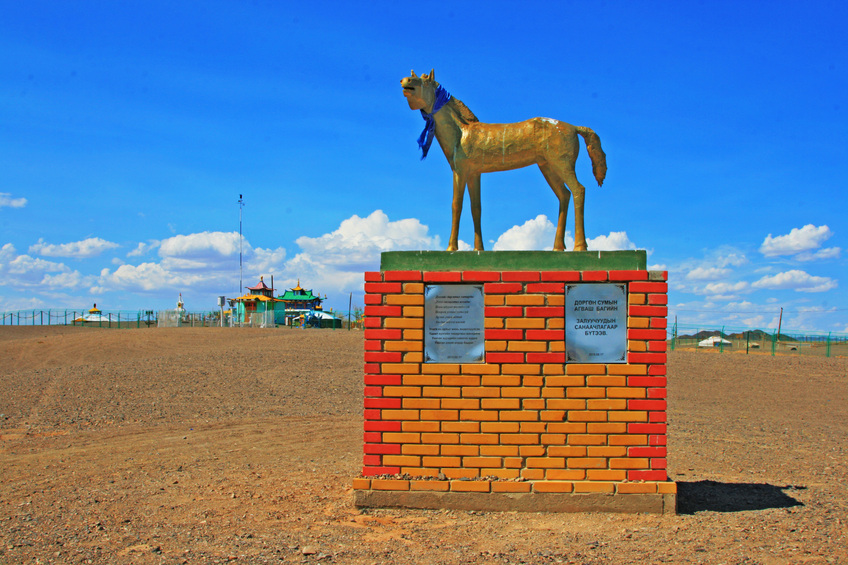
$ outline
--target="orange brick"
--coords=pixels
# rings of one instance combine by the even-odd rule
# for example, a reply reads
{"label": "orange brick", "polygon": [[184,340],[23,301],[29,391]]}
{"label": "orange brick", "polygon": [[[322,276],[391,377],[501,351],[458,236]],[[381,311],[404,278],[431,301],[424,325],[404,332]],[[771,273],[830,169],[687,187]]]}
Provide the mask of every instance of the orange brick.
{"label": "orange brick", "polygon": [[565,458],[561,457],[528,457],[526,461],[526,466],[529,468],[563,468],[565,465]]}
{"label": "orange brick", "polygon": [[564,372],[564,364],[545,364],[544,367],[544,371],[543,371],[545,375],[562,375]]}
{"label": "orange brick", "polygon": [[631,340],[627,342],[627,347],[628,351],[633,352],[647,352],[647,343],[644,341],[639,341]]}
{"label": "orange brick", "polygon": [[644,317],[627,317],[627,327],[629,328],[640,329],[649,328],[650,318]]}
{"label": "orange brick", "polygon": [[491,477],[495,477],[501,479],[511,479],[518,478],[520,474],[519,469],[491,468],[480,468],[480,476]]}
{"label": "orange brick", "polygon": [[505,303],[505,296],[497,294],[486,294],[484,298],[484,306],[503,306]]}
{"label": "orange brick", "polygon": [[583,469],[594,468],[608,468],[608,463],[606,458],[575,457],[575,458],[567,458],[567,464],[569,468],[579,468]]}
{"label": "orange brick", "polygon": [[617,492],[620,494],[638,494],[657,493],[657,483],[621,483],[617,485]]}
{"label": "orange brick", "polygon": [[452,468],[446,467],[441,469],[441,472],[449,479],[473,479],[479,477],[479,471],[475,468],[468,469],[464,468]]}
{"label": "orange brick", "polygon": [[545,470],[543,469],[525,469],[527,468],[521,470],[521,478],[528,480],[540,480],[544,478]]}
{"label": "orange brick", "polygon": [[480,408],[480,399],[453,398],[445,398],[441,400],[441,408],[446,409],[472,410],[476,410]]}
{"label": "orange brick", "polygon": [[564,493],[573,492],[574,487],[574,483],[563,481],[544,481],[540,480],[534,483],[533,487],[533,491],[542,493],[546,492],[551,493]]}
{"label": "orange brick", "polygon": [[547,351],[547,342],[541,341],[509,341],[507,347],[507,351],[532,352],[543,352]]}
{"label": "orange brick", "polygon": [[645,469],[649,468],[649,458],[613,458],[609,460],[609,467],[612,469]]}
{"label": "orange brick", "polygon": [[461,373],[465,375],[477,375],[496,374],[500,374],[501,369],[499,364],[463,364],[461,367]]}
{"label": "orange brick", "polygon": [[549,455],[559,457],[585,457],[587,454],[587,446],[565,445],[550,445],[547,449]]}
{"label": "orange brick", "polygon": [[586,432],[586,423],[580,422],[549,422],[547,430],[550,433],[581,434]]}
{"label": "orange brick", "polygon": [[631,293],[628,297],[628,305],[642,305],[646,304],[646,295],[641,293]]}
{"label": "orange brick", "polygon": [[586,481],[574,482],[574,492],[590,492],[615,493],[615,487],[614,483],[610,482]]}
{"label": "orange brick", "polygon": [[401,409],[397,410],[389,409],[382,409],[382,419],[387,420],[419,420],[419,410],[405,410]]}
{"label": "orange brick", "polygon": [[423,363],[423,352],[406,352],[403,356],[403,363]]}
{"label": "orange brick", "polygon": [[584,480],[586,476],[586,470],[582,469],[547,469],[545,473],[545,479],[549,481],[577,481]]}
{"label": "orange brick", "polygon": [[485,433],[466,433],[461,435],[460,440],[462,444],[470,444],[479,445],[484,444],[495,445],[499,443],[497,434]]}
{"label": "orange brick", "polygon": [[385,303],[388,305],[419,306],[424,304],[424,299],[423,295],[417,295],[413,294],[409,295],[403,294],[390,294],[385,296]]}
{"label": "orange brick", "polygon": [[586,477],[588,480],[605,481],[622,481],[626,480],[627,474],[626,470],[590,469],[586,471]]}
{"label": "orange brick", "polygon": [[492,492],[522,493],[530,493],[532,484],[528,482],[502,481],[495,481],[491,483],[492,488]]}
{"label": "orange brick", "polygon": [[609,387],[607,390],[607,397],[612,398],[646,398],[646,389],[642,387]]}
{"label": "orange brick", "polygon": [[447,481],[433,480],[412,480],[410,483],[410,490],[415,491],[449,491],[449,484]]}
{"label": "orange brick", "polygon": [[446,433],[436,432],[434,433],[428,432],[421,434],[421,442],[429,444],[455,444],[459,443],[459,433]]}
{"label": "orange brick", "polygon": [[519,455],[526,458],[529,457],[541,457],[545,455],[545,447],[540,445],[520,445],[519,448]]}
{"label": "orange brick", "polygon": [[501,434],[501,443],[509,445],[519,445],[538,444],[538,434],[520,434]]}
{"label": "orange brick", "polygon": [[414,421],[405,421],[401,422],[403,432],[438,432],[440,429],[440,422],[422,422],[416,418]]}
{"label": "orange brick", "polygon": [[461,457],[429,456],[424,456],[422,459],[424,465],[434,467],[461,467]]}
{"label": "orange brick", "polygon": [[444,456],[476,456],[481,453],[480,446],[474,445],[456,445],[450,444],[448,445],[442,445],[440,454]]}
{"label": "orange brick", "polygon": [[421,397],[421,388],[414,386],[385,386],[383,389],[383,397]]}
{"label": "orange brick", "polygon": [[476,375],[446,374],[442,376],[441,383],[444,386],[479,386],[481,381],[481,377]]}
{"label": "orange brick", "polygon": [[[518,446],[490,445],[480,445],[480,455],[486,455],[506,457],[514,457],[518,455]],[[522,462],[520,458],[517,458],[520,467]]]}
{"label": "orange brick", "polygon": [[506,295],[506,302],[507,306],[543,306],[545,303],[545,295],[514,294],[516,295]]}
{"label": "orange brick", "polygon": [[603,364],[568,364],[566,367],[566,374],[571,375],[605,375],[607,366]]}
{"label": "orange brick", "polygon": [[527,387],[520,386],[516,387],[501,387],[501,396],[505,398],[538,398],[540,395],[540,387]]}
{"label": "orange brick", "polygon": [[584,386],[586,377],[581,375],[550,375],[545,377],[545,385],[548,387],[579,387]]}
{"label": "orange brick", "polygon": [[608,458],[613,457],[625,457],[627,454],[627,446],[589,446],[586,454],[590,457],[604,457]]}
{"label": "orange brick", "polygon": [[502,422],[485,422],[481,423],[481,431],[485,433],[517,433],[519,430],[519,422]]}
{"label": "orange brick", "polygon": [[526,398],[522,400],[522,408],[526,410],[533,410],[538,411],[542,410],[546,408],[546,400],[539,398]]}
{"label": "orange brick", "polygon": [[423,318],[386,318],[383,320],[383,324],[386,329],[419,329],[423,328],[424,321]]}
{"label": "orange brick", "polygon": [[607,387],[611,386],[618,387],[622,387],[627,386],[626,377],[622,375],[591,375],[587,377],[587,385],[591,387]]}
{"label": "orange brick", "polygon": [[515,410],[513,411],[505,410],[499,412],[499,421],[517,421],[521,422],[528,421],[538,421],[538,411],[533,411]]}
{"label": "orange brick", "polygon": [[529,375],[526,374],[522,376],[522,385],[528,387],[537,387],[541,388],[544,384],[545,378],[539,374],[535,374]]}
{"label": "orange brick", "polygon": [[481,401],[481,408],[489,410],[519,410],[521,405],[521,400],[517,398],[483,398]]}
{"label": "orange brick", "polygon": [[417,329],[407,329],[403,331],[403,339],[408,341],[415,340],[423,340],[423,330]]}
{"label": "orange brick", "polygon": [[521,421],[520,424],[520,433],[536,433],[541,434],[547,432],[547,425],[545,422],[525,421]]}
{"label": "orange brick", "polygon": [[424,306],[403,306],[403,315],[405,318],[409,318],[424,317]]}
{"label": "orange brick", "polygon": [[[520,469],[524,467],[524,457],[504,457],[504,467],[511,469]],[[519,447],[515,447],[517,453]]]}
{"label": "orange brick", "polygon": [[587,409],[592,410],[603,410],[607,411],[612,410],[627,410],[627,399],[616,399],[596,398],[587,400]]}
{"label": "orange brick", "polygon": [[517,386],[521,384],[521,375],[484,375],[481,379],[481,384],[484,386],[492,386],[496,387],[507,386]]}
{"label": "orange brick", "polygon": [[405,444],[401,446],[401,452],[405,455],[439,455],[440,451],[439,445],[427,445],[414,443],[416,444]]}
{"label": "orange brick", "polygon": [[403,375],[403,382],[404,386],[438,386],[441,380],[439,375]]}
{"label": "orange brick", "polygon": [[480,422],[449,421],[443,421],[441,425],[443,432],[456,433],[480,433]]}
{"label": "orange brick", "polygon": [[399,432],[384,432],[382,435],[382,439],[384,443],[421,443],[421,437],[419,433]]}
{"label": "orange brick", "polygon": [[562,422],[565,418],[565,410],[540,410],[540,420],[547,422]]}
{"label": "orange brick", "polygon": [[605,445],[607,442],[607,436],[598,434],[569,434],[566,442],[570,445]]}
{"label": "orange brick", "polygon": [[508,318],[504,320],[504,327],[508,329],[545,329],[545,318]]}
{"label": "orange brick", "polygon": [[615,423],[608,422],[603,423],[591,423],[587,424],[587,433],[594,434],[625,434],[627,430],[627,424],[625,423],[613,422]]}
{"label": "orange brick", "polygon": [[425,374],[459,375],[461,371],[461,366],[458,364],[434,363],[424,363],[421,368],[421,372]]}
{"label": "orange brick", "polygon": [[609,435],[609,445],[619,445],[630,446],[634,445],[643,446],[648,446],[648,439],[647,435],[639,434],[634,434],[630,435]]}
{"label": "orange brick", "polygon": [[500,466],[503,458],[497,457],[475,456],[477,457],[464,457],[462,461],[464,467],[478,467],[476,468],[491,466]]}
{"label": "orange brick", "polygon": [[412,363],[383,363],[381,367],[383,374],[416,374],[420,373],[420,365]]}
{"label": "orange brick", "polygon": [[386,341],[384,344],[384,351],[418,351],[422,349],[422,341]]}
{"label": "orange brick", "polygon": [[484,329],[504,329],[504,322],[503,318],[484,318]]}
{"label": "orange brick", "polygon": [[407,455],[384,455],[382,460],[384,465],[393,466],[419,466],[421,458],[419,456]]}
{"label": "orange brick", "polygon": [[570,410],[566,418],[570,421],[597,422],[607,421],[607,411],[598,411],[586,410],[582,411],[578,410]]}
{"label": "orange brick", "polygon": [[493,398],[500,397],[500,388],[496,387],[462,387],[462,396],[472,398]]}
{"label": "orange brick", "polygon": [[529,375],[540,375],[541,365],[537,364],[525,363],[527,364],[505,364],[501,365],[501,372],[504,374]]}
{"label": "orange brick", "polygon": [[565,322],[564,318],[560,317],[556,317],[554,318],[548,318],[547,321],[547,326],[546,324],[547,329],[563,329],[565,326]]}
{"label": "orange brick", "polygon": [[661,494],[673,494],[677,493],[677,484],[673,482],[658,482],[657,485],[657,492]]}
{"label": "orange brick", "polygon": [[609,414],[609,421],[618,422],[648,422],[648,411],[612,411],[607,414]]}
{"label": "orange brick", "polygon": [[568,387],[566,390],[566,398],[604,398],[606,394],[606,389],[602,387]]}
{"label": "orange brick", "polygon": [[543,445],[564,445],[566,436],[563,434],[558,434],[542,433],[540,437],[540,443]]}
{"label": "orange brick", "polygon": [[464,481],[458,480],[450,482],[450,490],[453,492],[490,492],[491,488],[491,481]]}
{"label": "orange brick", "polygon": [[356,490],[366,490],[370,488],[371,480],[363,478],[355,478],[353,481],[352,488]]}
{"label": "orange brick", "polygon": [[451,398],[461,398],[461,387],[448,387],[440,386],[438,387],[423,387],[422,391],[422,395],[426,397]]}
{"label": "orange brick", "polygon": [[565,351],[565,343],[563,342],[558,341],[554,341],[549,343],[549,351],[552,352],[561,352]]}
{"label": "orange brick", "polygon": [[609,367],[609,374],[614,375],[619,375],[634,376],[647,375],[647,365],[641,364],[632,364],[614,365],[612,363]]}
{"label": "orange brick", "polygon": [[408,283],[404,283],[403,290],[405,294],[423,294],[424,290],[424,283],[410,282]]}
{"label": "orange brick", "polygon": [[562,294],[555,294],[553,295],[546,295],[547,306],[565,306],[565,296]]}
{"label": "orange brick", "polygon": [[498,421],[498,411],[488,410],[461,410],[460,414],[461,420],[484,421]]}
{"label": "orange brick", "polygon": [[441,408],[441,399],[437,398],[403,398],[402,403],[402,408],[407,409],[437,409]]}
{"label": "orange brick", "polygon": [[404,491],[409,490],[410,483],[408,480],[390,479],[371,479],[371,490],[389,490]]}
{"label": "orange brick", "polygon": [[507,350],[507,342],[502,340],[501,341],[493,340],[486,340],[485,343],[485,351],[490,352],[501,352]]}

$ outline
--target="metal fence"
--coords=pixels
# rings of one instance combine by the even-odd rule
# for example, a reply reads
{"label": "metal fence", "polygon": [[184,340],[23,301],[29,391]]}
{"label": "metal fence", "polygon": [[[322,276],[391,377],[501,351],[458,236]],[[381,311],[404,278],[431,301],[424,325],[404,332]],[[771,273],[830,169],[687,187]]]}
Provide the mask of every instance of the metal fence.
{"label": "metal fence", "polygon": [[670,350],[683,349],[702,351],[716,351],[720,353],[740,352],[750,354],[762,353],[772,355],[804,355],[825,357],[848,356],[848,333],[832,332],[819,332],[788,330],[763,330],[750,328],[706,326],[682,324],[675,324],[666,331]]}

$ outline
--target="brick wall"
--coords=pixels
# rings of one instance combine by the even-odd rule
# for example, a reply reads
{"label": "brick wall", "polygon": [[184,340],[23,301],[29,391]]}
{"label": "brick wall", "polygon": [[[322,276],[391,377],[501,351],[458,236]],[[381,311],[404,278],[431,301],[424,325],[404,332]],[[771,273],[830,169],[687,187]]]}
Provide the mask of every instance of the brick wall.
{"label": "brick wall", "polygon": [[[667,273],[643,270],[579,271],[387,271],[365,273],[365,398],[364,463],[361,478],[354,480],[355,489],[487,492],[590,492],[615,494],[676,492],[666,475],[666,357]],[[565,364],[564,284],[584,281],[628,284],[627,364]],[[423,364],[424,322],[424,285],[430,283],[483,283],[485,299],[485,364]]]}

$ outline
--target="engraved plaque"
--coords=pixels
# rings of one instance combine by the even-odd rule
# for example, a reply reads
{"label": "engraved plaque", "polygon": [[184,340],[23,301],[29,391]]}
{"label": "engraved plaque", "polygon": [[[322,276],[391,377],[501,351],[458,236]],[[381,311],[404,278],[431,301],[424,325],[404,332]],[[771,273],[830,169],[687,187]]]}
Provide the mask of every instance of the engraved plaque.
{"label": "engraved plaque", "polygon": [[627,312],[627,293],[625,284],[582,283],[566,285],[565,296],[565,321],[566,363],[625,363],[627,347],[626,318]]}
{"label": "engraved plaque", "polygon": [[424,326],[424,363],[483,363],[485,355],[484,334],[484,302],[482,285],[442,284],[444,285],[425,285]]}

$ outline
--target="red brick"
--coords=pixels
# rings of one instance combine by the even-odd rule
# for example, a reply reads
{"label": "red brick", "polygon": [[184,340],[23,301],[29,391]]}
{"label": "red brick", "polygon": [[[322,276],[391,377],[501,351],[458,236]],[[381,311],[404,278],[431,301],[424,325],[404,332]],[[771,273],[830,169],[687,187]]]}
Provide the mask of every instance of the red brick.
{"label": "red brick", "polygon": [[400,467],[394,466],[363,466],[362,476],[371,476],[389,474],[400,474]]}
{"label": "red brick", "polygon": [[367,305],[382,305],[383,295],[381,294],[366,294],[364,297],[364,303]]}
{"label": "red brick", "polygon": [[645,423],[633,422],[628,424],[628,434],[665,434],[667,430],[666,424],[662,423]]}
{"label": "red brick", "polygon": [[647,397],[651,399],[663,399],[667,397],[667,390],[664,388],[648,388],[647,391]]}
{"label": "red brick", "polygon": [[535,307],[527,306],[525,314],[528,317],[560,317],[564,316],[564,307]]}
{"label": "red brick", "polygon": [[524,353],[518,352],[490,352],[486,354],[486,363],[524,363]]}
{"label": "red brick", "polygon": [[660,365],[653,365],[648,368],[648,375],[655,376],[663,376],[667,374],[667,369],[664,363]]}
{"label": "red brick", "polygon": [[398,363],[402,362],[403,358],[402,352],[384,352],[366,351],[364,354],[365,361],[373,363]]}
{"label": "red brick", "polygon": [[649,438],[649,445],[654,446],[663,446],[667,445],[667,435],[650,435]]}
{"label": "red brick", "polygon": [[365,385],[370,386],[394,386],[402,384],[402,375],[386,374],[387,375],[379,374],[370,374],[365,376]]}
{"label": "red brick", "polygon": [[667,295],[663,294],[649,294],[647,298],[648,305],[668,305],[668,299]]}
{"label": "red brick", "polygon": [[363,320],[363,327],[368,328],[380,328],[382,324],[382,319],[379,317],[368,317]]}
{"label": "red brick", "polygon": [[659,329],[629,329],[627,332],[627,338],[634,340],[664,340],[666,336],[665,330]]}
{"label": "red brick", "polygon": [[462,272],[423,272],[423,282],[432,282],[436,283],[447,282],[462,282]]}
{"label": "red brick", "polygon": [[420,271],[384,271],[384,281],[393,281],[414,282],[422,280],[422,275]]}
{"label": "red brick", "polygon": [[364,316],[380,316],[387,317],[391,316],[398,317],[402,316],[402,306],[384,306],[366,305],[364,308]]}
{"label": "red brick", "polygon": [[379,409],[364,409],[364,420],[380,420],[382,417],[382,411]]}
{"label": "red brick", "polygon": [[651,469],[667,469],[667,458],[651,458],[650,463]]}
{"label": "red brick", "polygon": [[607,271],[583,271],[581,274],[581,280],[585,282],[588,281],[608,281],[608,275]]}
{"label": "red brick", "polygon": [[627,474],[629,481],[667,481],[667,475],[665,470],[629,470]]}
{"label": "red brick", "polygon": [[556,341],[564,340],[565,333],[564,330],[556,329],[537,330],[529,329],[526,332],[526,339],[529,340]]}
{"label": "red brick", "polygon": [[609,272],[609,281],[646,281],[648,278],[648,271],[642,270],[613,270]]}
{"label": "red brick", "polygon": [[666,410],[667,404],[665,400],[659,399],[628,399],[628,410],[655,410],[662,411]]}
{"label": "red brick", "polygon": [[628,356],[628,362],[632,364],[665,364],[667,360],[667,356],[666,353],[656,353],[634,352],[630,352]]}
{"label": "red brick", "polygon": [[382,281],[382,272],[364,272],[364,280],[367,282],[377,282]]}
{"label": "red brick", "polygon": [[381,294],[394,293],[392,294],[402,293],[402,284],[397,282],[389,283],[381,282],[383,283],[372,282],[364,283],[364,289],[365,293]]}
{"label": "red brick", "polygon": [[528,352],[526,355],[527,359],[527,363],[565,363],[565,352]]}
{"label": "red brick", "polygon": [[666,329],[668,325],[668,321],[667,318],[659,317],[650,318],[650,327],[658,329]]}
{"label": "red brick", "polygon": [[485,329],[485,340],[522,340],[524,337],[522,329]]}
{"label": "red brick", "polygon": [[648,344],[648,352],[664,352],[668,350],[668,345],[666,341],[649,341]]}
{"label": "red brick", "polygon": [[364,424],[365,431],[396,432],[401,431],[401,422],[397,421],[366,421]]}
{"label": "red brick", "polygon": [[662,282],[656,282],[634,281],[629,286],[629,292],[636,293],[667,293],[668,289],[668,283]]}
{"label": "red brick", "polygon": [[543,271],[541,274],[541,280],[545,282],[576,282],[580,281],[580,271]]}
{"label": "red brick", "polygon": [[626,383],[631,387],[662,387],[666,386],[666,377],[646,376],[629,376]]}
{"label": "red brick", "polygon": [[519,306],[512,306],[506,307],[484,307],[484,317],[521,317],[523,314],[523,309]]}
{"label": "red brick", "polygon": [[650,423],[655,423],[666,422],[667,418],[665,411],[659,411],[657,412],[649,412],[649,419],[648,417]]}
{"label": "red brick", "polygon": [[666,317],[668,312],[667,306],[634,305],[630,305],[628,309],[628,315],[634,317]]}
{"label": "red brick", "polygon": [[564,292],[564,282],[545,282],[541,283],[527,284],[527,293],[556,294],[560,294]]}
{"label": "red brick", "polygon": [[363,455],[363,464],[367,466],[377,466],[381,465],[382,461],[382,455]]}
{"label": "red brick", "polygon": [[382,345],[382,341],[378,340],[364,340],[364,347],[365,351],[382,351],[383,347]]}
{"label": "red brick", "polygon": [[662,446],[648,447],[633,446],[628,448],[628,457],[646,457],[650,458],[661,457],[666,457],[666,447]]}
{"label": "red brick", "polygon": [[373,444],[367,443],[364,446],[364,453],[367,454],[393,454],[391,455],[401,454],[401,444],[393,444],[377,443]]}
{"label": "red brick", "polygon": [[462,281],[467,282],[495,282],[500,281],[500,273],[495,271],[464,271],[462,274]]}
{"label": "red brick", "polygon": [[364,443],[382,443],[382,433],[380,432],[366,431],[363,436]]}
{"label": "red brick", "polygon": [[365,340],[398,340],[402,339],[402,329],[367,329],[363,331]]}
{"label": "red brick", "polygon": [[490,282],[484,284],[484,292],[487,294],[497,294],[518,293],[523,291],[523,285],[519,282],[506,282],[502,283]]}
{"label": "red brick", "polygon": [[364,398],[364,408],[369,409],[397,409],[401,408],[401,404],[402,402],[400,398]]}
{"label": "red brick", "polygon": [[381,374],[381,368],[379,363],[364,363],[364,374]]}
{"label": "red brick", "polygon": [[364,386],[364,397],[382,397],[383,387],[381,386]]}

